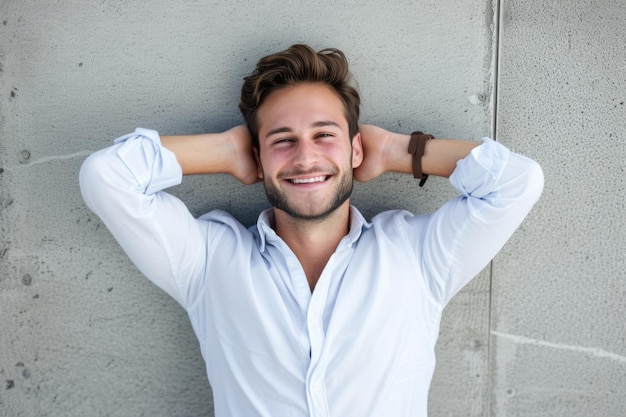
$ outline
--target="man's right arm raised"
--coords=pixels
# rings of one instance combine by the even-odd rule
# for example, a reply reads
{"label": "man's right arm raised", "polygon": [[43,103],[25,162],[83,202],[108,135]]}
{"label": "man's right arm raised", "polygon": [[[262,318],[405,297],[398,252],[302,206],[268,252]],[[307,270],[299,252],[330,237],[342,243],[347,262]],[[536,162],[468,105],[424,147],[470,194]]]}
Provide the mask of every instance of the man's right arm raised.
{"label": "man's right arm raised", "polygon": [[163,191],[167,188],[179,184],[184,174],[229,173],[244,183],[249,184],[257,181],[257,173],[248,132],[244,126],[239,126],[222,133],[182,136],[161,136],[154,130],[138,129],[133,133],[118,138],[113,146],[98,151],[88,157],[82,165],[80,173],[80,187],[85,201],[91,210],[97,214],[141,272],[184,306],[191,302],[206,264],[207,246],[212,236],[216,235],[215,225],[194,218],[181,200]]}
{"label": "man's right arm raised", "polygon": [[161,136],[161,144],[174,153],[182,169],[184,175],[198,174],[225,173],[230,174],[245,184],[251,184],[258,181],[256,165],[253,154],[250,135],[246,126],[241,125],[232,128],[222,133],[214,133],[180,136]]}

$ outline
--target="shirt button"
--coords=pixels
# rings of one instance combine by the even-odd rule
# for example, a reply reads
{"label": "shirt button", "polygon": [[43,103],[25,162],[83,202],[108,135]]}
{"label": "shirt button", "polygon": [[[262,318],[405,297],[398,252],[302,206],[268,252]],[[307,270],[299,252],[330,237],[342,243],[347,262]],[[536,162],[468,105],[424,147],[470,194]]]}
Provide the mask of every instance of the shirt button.
{"label": "shirt button", "polygon": [[312,324],[317,324],[319,323],[319,319],[315,316],[312,316],[310,320]]}
{"label": "shirt button", "polygon": [[311,384],[311,388],[314,393],[315,393],[319,392],[321,388],[321,384],[318,382],[314,382]]}

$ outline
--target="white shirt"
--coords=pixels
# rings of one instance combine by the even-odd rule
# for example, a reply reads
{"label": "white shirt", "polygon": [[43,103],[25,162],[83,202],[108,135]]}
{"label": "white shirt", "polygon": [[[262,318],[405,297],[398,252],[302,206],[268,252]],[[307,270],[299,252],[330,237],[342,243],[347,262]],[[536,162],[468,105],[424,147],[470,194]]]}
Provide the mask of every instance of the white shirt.
{"label": "white shirt", "polygon": [[384,211],[369,222],[352,206],[350,231],[339,244],[311,293],[303,268],[292,251],[272,230],[272,209],[260,214],[257,225],[247,229],[226,212],[216,210],[195,219],[180,200],[161,190],[182,182],[181,169],[173,153],[161,146],[158,132],[138,128],[135,133],[118,138],[114,146],[92,154],[81,167],[80,184],[87,205],[100,217],[136,265],[151,280],[177,300],[187,312],[200,343],[214,397],[215,413],[217,417],[348,416],[426,416],[428,391],[435,364],[434,350],[443,308],[456,293],[492,259],[523,220],[542,192],[543,173],[536,163],[487,138],[458,164],[449,181],[461,193],[434,213],[416,216],[406,211]]}

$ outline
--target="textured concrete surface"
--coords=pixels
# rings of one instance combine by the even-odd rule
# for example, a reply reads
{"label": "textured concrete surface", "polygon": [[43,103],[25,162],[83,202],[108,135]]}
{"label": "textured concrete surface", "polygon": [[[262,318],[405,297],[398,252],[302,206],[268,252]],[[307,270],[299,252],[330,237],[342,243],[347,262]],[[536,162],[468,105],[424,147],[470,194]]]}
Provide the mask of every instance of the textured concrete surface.
{"label": "textured concrete surface", "polygon": [[497,123],[498,138],[522,152],[534,155],[543,167],[546,179],[545,191],[538,207],[494,263],[493,273],[492,350],[490,361],[492,368],[491,396],[494,416],[626,416],[626,214],[626,26],[626,1],[543,2],[538,0],[503,2]]}
{"label": "textured concrete surface", "polygon": [[[334,46],[346,51],[363,98],[362,121],[405,132],[420,128],[439,136],[477,139],[495,130],[500,141],[542,162],[547,178],[546,191],[537,208],[493,264],[456,297],[445,313],[438,349],[438,363],[431,392],[430,416],[625,416],[626,371],[624,255],[625,65],[624,1],[541,2],[536,0],[434,2],[397,0],[337,4],[328,0],[273,3],[174,1],[125,2],[120,0],[60,2],[26,0],[0,3],[0,416],[212,416],[211,395],[197,343],[183,311],[137,272],[96,217],[82,204],[76,176],[84,156],[140,125],[169,134],[220,130],[241,122],[237,107],[241,79],[261,56],[301,41],[318,48]],[[216,207],[227,209],[249,225],[266,203],[261,186],[245,187],[225,176],[188,178],[174,190],[196,215]],[[354,201],[368,216],[389,207],[431,211],[453,194],[445,180],[432,178],[423,190],[408,178],[390,175],[357,187]],[[499,14],[502,33],[492,31]]]}

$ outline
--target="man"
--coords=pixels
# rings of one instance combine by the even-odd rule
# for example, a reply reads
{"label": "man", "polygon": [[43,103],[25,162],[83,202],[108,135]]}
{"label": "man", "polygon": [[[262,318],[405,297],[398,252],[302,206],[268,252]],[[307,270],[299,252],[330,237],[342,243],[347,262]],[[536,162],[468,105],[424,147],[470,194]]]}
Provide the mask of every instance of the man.
{"label": "man", "polygon": [[[305,45],[296,45],[260,60],[254,73],[245,79],[240,107],[248,126],[237,126],[223,133],[170,137],[143,128],[116,140],[116,144],[87,158],[80,172],[81,189],[88,206],[97,213],[141,271],[185,307],[201,346],[213,392],[216,416],[426,416],[428,390],[435,363],[434,351],[442,310],[452,297],[493,258],[539,198],[544,181],[538,164],[488,139],[480,143],[430,138],[422,134],[395,134],[374,126],[358,125],[359,96],[347,83],[348,69],[344,55],[335,49],[316,52]],[[348,203],[354,178],[365,182],[388,171],[448,177],[461,195],[431,214],[417,216],[405,211],[385,211],[368,222]],[[262,179],[272,207],[260,214],[257,225],[247,229],[226,212],[213,211],[195,220],[181,201],[161,190],[179,183],[183,174],[219,173],[230,173],[247,185]]]}

